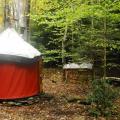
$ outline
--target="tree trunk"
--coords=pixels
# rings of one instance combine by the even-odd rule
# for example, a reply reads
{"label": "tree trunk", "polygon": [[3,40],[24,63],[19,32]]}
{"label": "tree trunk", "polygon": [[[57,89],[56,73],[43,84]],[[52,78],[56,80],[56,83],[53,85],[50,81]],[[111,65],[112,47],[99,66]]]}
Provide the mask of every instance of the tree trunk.
{"label": "tree trunk", "polygon": [[107,24],[106,17],[105,15],[104,22],[104,70],[103,79],[107,78],[106,77],[106,70],[107,62],[107,58],[106,55],[107,57],[106,48],[106,34],[107,26],[106,22]]}
{"label": "tree trunk", "polygon": [[9,19],[10,15],[9,6],[9,2],[6,0],[4,2],[4,28],[5,28],[9,27],[10,21],[10,17]]}
{"label": "tree trunk", "polygon": [[17,28],[15,29],[19,32],[18,33],[25,39],[23,40],[30,41],[29,26],[30,19],[28,14],[30,13],[30,0],[11,0],[11,4],[9,1],[5,0],[4,3],[5,1],[4,14],[4,27],[6,28],[10,26],[14,28]]}
{"label": "tree trunk", "polygon": [[0,2],[0,32],[3,30],[4,26],[4,15],[5,17],[4,12],[4,6],[5,8],[4,1],[2,0]]}
{"label": "tree trunk", "polygon": [[65,62],[65,58],[64,60],[65,56],[65,43],[67,36],[68,27],[66,23],[65,31],[64,32],[64,36],[62,40],[62,63],[64,66]]}
{"label": "tree trunk", "polygon": [[[93,42],[94,34],[94,17],[92,12],[91,19],[91,39]],[[95,71],[96,71],[94,67],[93,68],[93,79],[97,78],[96,77],[96,75]],[[93,0],[91,0],[91,5],[95,5],[94,4]],[[93,58],[93,65],[94,63],[94,56]]]}
{"label": "tree trunk", "polygon": [[26,6],[27,4],[26,9],[26,27],[27,35],[26,38],[27,36],[27,41],[30,42],[30,15],[29,17],[30,9],[30,0],[27,0],[27,2]]}

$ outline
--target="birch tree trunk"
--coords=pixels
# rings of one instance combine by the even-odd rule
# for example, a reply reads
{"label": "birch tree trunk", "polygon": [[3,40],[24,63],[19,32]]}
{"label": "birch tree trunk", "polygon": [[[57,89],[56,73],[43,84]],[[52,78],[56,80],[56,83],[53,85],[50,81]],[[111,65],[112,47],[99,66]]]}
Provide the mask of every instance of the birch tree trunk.
{"label": "birch tree trunk", "polygon": [[29,11],[28,10],[29,7],[28,7],[30,3],[28,3],[28,0],[21,0],[21,2],[18,0],[13,0],[15,5],[14,4],[15,8],[15,11],[16,15],[15,16],[15,20],[17,20],[17,24],[16,25],[18,29],[19,32],[24,39],[24,40],[29,41],[28,38],[28,31],[29,33],[28,29],[29,25],[28,27],[29,23],[28,24],[29,21],[27,15]]}
{"label": "birch tree trunk", "polygon": [[29,17],[30,9],[30,0],[26,0],[26,11],[25,9],[26,13],[26,30],[25,28],[26,32],[26,38],[29,43],[30,41],[30,15]]}
{"label": "birch tree trunk", "polygon": [[28,14],[30,13],[30,0],[11,0],[9,1],[5,0],[4,15],[5,20],[4,21],[5,28],[10,27],[11,27],[15,28],[18,32],[18,33],[25,39],[23,40],[30,41],[29,32],[29,18]]}

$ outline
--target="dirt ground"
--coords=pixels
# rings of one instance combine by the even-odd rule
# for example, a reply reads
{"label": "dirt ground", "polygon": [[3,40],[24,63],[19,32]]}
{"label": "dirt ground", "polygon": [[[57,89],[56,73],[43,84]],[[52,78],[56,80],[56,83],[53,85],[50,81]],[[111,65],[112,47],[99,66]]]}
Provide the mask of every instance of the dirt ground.
{"label": "dirt ground", "polygon": [[[76,98],[80,99],[84,99],[85,98],[87,94],[89,89],[88,82],[86,81],[82,82],[81,84],[71,83],[70,82],[66,83],[62,81],[62,72],[58,70],[45,70],[44,74],[43,85],[43,90],[45,94],[48,97],[41,97],[38,102],[31,105],[15,106],[13,106],[5,105],[1,103],[0,106],[0,120],[95,120],[95,118],[89,116],[88,111],[88,110],[90,106],[88,105],[84,105],[79,103],[79,101],[77,102],[71,102],[73,97]],[[111,120],[119,120],[120,120],[120,118],[118,118],[114,116],[114,119],[112,117]],[[100,118],[97,120],[105,120],[104,118]]]}

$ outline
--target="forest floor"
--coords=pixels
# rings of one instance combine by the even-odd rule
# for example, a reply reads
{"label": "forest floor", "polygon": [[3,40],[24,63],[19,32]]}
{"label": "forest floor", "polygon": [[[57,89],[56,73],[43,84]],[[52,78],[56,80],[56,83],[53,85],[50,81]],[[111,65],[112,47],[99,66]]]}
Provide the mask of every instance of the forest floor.
{"label": "forest floor", "polygon": [[[58,70],[50,71],[52,70],[45,72],[43,81],[43,85],[44,97],[41,97],[38,102],[30,105],[15,106],[7,105],[1,103],[0,106],[0,120],[95,120],[95,118],[91,117],[88,113],[88,111],[90,107],[90,105],[86,105],[80,104],[80,102],[79,100],[85,99],[86,95],[87,95],[89,90],[89,86],[88,81],[85,81],[80,84],[76,83],[72,83],[70,82],[66,83],[62,81],[62,72]],[[108,120],[120,120],[120,117],[118,116],[113,116],[113,117]],[[102,117],[100,117],[100,118],[96,120],[106,120]],[[118,101],[117,105],[119,104],[120,106],[120,102]],[[76,99],[78,100],[76,103]]]}

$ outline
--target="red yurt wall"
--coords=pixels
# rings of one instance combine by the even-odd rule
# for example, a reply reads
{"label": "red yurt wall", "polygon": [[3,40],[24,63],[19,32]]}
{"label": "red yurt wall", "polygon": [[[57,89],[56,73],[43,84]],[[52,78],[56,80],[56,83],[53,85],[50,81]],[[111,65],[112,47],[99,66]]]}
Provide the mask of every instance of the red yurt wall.
{"label": "red yurt wall", "polygon": [[41,79],[39,76],[39,67],[38,63],[39,65],[38,61],[37,63],[26,65],[22,64],[8,63],[0,63],[0,99],[10,99],[21,98],[28,97],[38,94],[42,88],[40,88],[40,84],[42,80]]}

